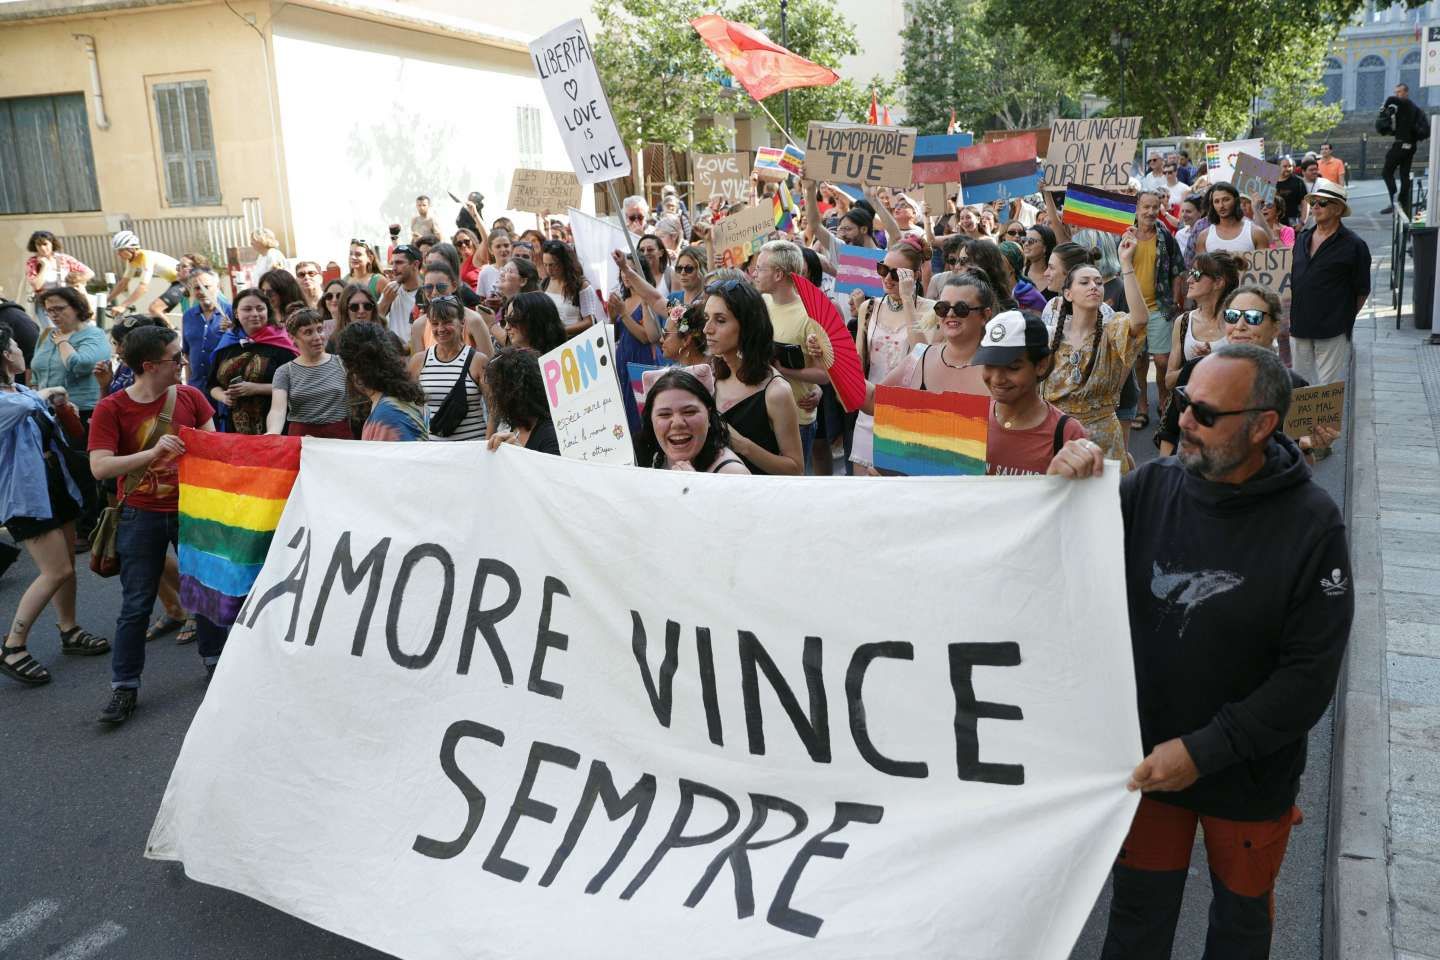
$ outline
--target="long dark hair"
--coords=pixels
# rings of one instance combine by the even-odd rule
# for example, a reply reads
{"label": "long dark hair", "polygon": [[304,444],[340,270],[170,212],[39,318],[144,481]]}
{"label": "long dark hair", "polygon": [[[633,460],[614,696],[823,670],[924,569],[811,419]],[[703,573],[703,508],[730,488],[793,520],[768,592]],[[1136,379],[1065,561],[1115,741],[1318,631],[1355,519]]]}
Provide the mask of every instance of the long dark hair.
{"label": "long dark hair", "polygon": [[647,401],[638,444],[641,464],[664,469],[666,462],[652,420],[653,404],[648,401],[668,389],[680,389],[694,395],[706,409],[708,426],[706,439],[692,463],[697,471],[706,473],[729,442],[729,430],[709,390],[692,374],[681,368],[672,368],[661,375],[647,392]]}
{"label": "long dark hair", "polygon": [[335,331],[336,336],[352,323],[349,305],[356,296],[363,296],[371,303],[373,322],[377,324],[381,323],[378,311],[378,299],[372,295],[366,284],[347,283],[342,291],[338,304]]}
{"label": "long dark hair", "polygon": [[[1034,232],[1040,237],[1043,250],[1043,259],[1046,263],[1056,246],[1056,238],[1054,232],[1047,226],[1043,224],[1035,224],[1027,229]],[[1031,258],[1026,258],[1027,267]]]}
{"label": "long dark hair", "polygon": [[527,346],[542,355],[566,342],[565,331],[554,302],[549,295],[542,292],[529,292],[517,295],[509,303],[505,317],[506,325],[522,327]]}
{"label": "long dark hair", "polygon": [[254,286],[263,293],[263,287],[267,284],[279,300],[278,311],[281,323],[291,309],[297,306],[308,306],[297,279],[285,269],[275,267],[262,275]]}
{"label": "long dark hair", "polygon": [[[1051,345],[1052,354],[1058,352],[1059,346],[1063,342],[1065,323],[1073,311],[1072,301],[1063,298],[1063,293],[1069,290],[1078,271],[1087,268],[1099,270],[1094,264],[1086,262],[1068,270],[1062,289],[1062,300]],[[1084,370],[1079,386],[1087,384],[1099,355],[1104,324],[1102,315],[1097,308],[1093,338],[1091,346],[1092,354]]]}
{"label": "long dark hair", "polygon": [[983,238],[968,238],[962,242],[962,246],[972,266],[983,270],[995,294],[996,310],[1003,311],[1017,309],[1017,304],[1013,296],[1014,279],[1011,275],[1013,271],[1008,261],[995,243],[991,240]]}
{"label": "long dark hair", "polygon": [[706,299],[713,296],[722,299],[740,327],[738,350],[742,367],[737,371],[732,371],[723,358],[717,355],[711,357],[717,380],[727,379],[734,372],[741,383],[753,386],[768,380],[774,349],[773,327],[762,296],[748,280],[731,279],[712,284],[706,289]]}
{"label": "long dark hair", "polygon": [[1227,251],[1218,251],[1214,253],[1205,253],[1197,255],[1194,262],[1194,268],[1211,277],[1220,281],[1223,288],[1217,301],[1217,305],[1224,303],[1239,285],[1242,265]]}
{"label": "long dark hair", "polygon": [[549,254],[560,264],[562,275],[563,295],[578,307],[580,303],[580,294],[585,282],[583,272],[571,247],[562,241],[550,240],[542,245],[542,261],[544,254]]}
{"label": "long dark hair", "polygon": [[499,350],[486,366],[485,377],[490,396],[491,417],[532,430],[536,424],[551,419],[536,351],[526,348],[506,347]]}
{"label": "long dark hair", "polygon": [[[663,279],[663,272],[670,263],[670,255],[668,249],[658,235],[651,233],[646,233],[638,238],[635,242],[637,258],[639,260],[646,280],[653,285]],[[659,247],[660,253],[662,276],[658,277],[652,275],[648,260],[640,252],[639,247],[645,240],[651,240]]]}
{"label": "long dark hair", "polygon": [[347,326],[338,336],[338,351],[349,377],[368,390],[415,404],[425,403],[426,396],[422,388],[409,377],[404,360],[395,346],[389,329],[375,323],[360,323]]}
{"label": "long dark hair", "polygon": [[1239,223],[1243,222],[1244,216],[1240,204],[1240,195],[1238,189],[1233,184],[1222,181],[1212,185],[1206,196],[1206,204],[1208,211],[1207,217],[1212,225],[1218,225],[1221,221],[1220,217],[1213,204],[1213,196],[1217,190],[1228,193],[1233,197],[1232,212],[1232,221]]}
{"label": "long dark hair", "polygon": [[533,261],[513,257],[506,263],[513,266],[521,278],[521,293],[539,292],[543,290],[538,269]]}
{"label": "long dark hair", "polygon": [[242,290],[236,294],[232,303],[232,309],[237,319],[235,324],[239,326],[238,316],[241,303],[246,299],[255,298],[263,304],[266,314],[266,325],[279,327],[283,327],[283,323],[276,313],[273,304],[268,296],[257,287],[251,287]]}

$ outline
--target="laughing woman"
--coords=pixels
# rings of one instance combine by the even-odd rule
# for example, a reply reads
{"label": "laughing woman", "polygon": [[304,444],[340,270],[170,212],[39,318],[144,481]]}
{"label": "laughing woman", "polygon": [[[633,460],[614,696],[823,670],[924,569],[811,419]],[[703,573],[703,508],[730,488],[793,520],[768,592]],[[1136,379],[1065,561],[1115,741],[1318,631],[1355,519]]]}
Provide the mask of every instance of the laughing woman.
{"label": "laughing woman", "polygon": [[713,473],[746,474],[751,473],[729,446],[729,430],[710,393],[695,376],[682,369],[671,369],[662,374],[648,392],[642,431],[639,439],[640,463],[663,469]]}

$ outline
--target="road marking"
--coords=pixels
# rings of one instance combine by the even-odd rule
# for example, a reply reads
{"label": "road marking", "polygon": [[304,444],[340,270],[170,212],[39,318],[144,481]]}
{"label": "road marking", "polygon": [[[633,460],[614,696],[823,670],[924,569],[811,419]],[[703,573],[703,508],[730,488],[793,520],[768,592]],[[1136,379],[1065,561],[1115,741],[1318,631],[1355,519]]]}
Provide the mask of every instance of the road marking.
{"label": "road marking", "polygon": [[59,902],[51,899],[41,899],[33,902],[0,923],[0,951],[30,935],[38,926],[59,910]]}
{"label": "road marking", "polygon": [[109,945],[126,935],[126,928],[116,923],[107,921],[67,944],[60,950],[50,955],[46,960],[84,960],[95,955]]}

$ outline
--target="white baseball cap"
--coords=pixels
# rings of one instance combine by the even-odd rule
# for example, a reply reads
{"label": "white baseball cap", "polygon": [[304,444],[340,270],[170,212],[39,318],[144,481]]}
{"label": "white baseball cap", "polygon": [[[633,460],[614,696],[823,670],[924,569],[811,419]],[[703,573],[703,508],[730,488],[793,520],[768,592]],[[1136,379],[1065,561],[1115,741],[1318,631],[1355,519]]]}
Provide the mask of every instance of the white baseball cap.
{"label": "white baseball cap", "polygon": [[1044,323],[1037,316],[1024,314],[1016,309],[1000,313],[987,322],[980,344],[969,365],[1007,365],[1019,357],[1029,355],[1033,348],[1040,348],[1049,353],[1049,333]]}

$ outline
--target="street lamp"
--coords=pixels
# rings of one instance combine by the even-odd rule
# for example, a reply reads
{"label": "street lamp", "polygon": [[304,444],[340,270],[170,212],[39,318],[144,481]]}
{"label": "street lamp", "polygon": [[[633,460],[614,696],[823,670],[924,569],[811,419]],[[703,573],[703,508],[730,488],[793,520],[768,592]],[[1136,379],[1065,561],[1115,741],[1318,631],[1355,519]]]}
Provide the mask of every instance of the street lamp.
{"label": "street lamp", "polygon": [[1120,114],[1125,116],[1125,106],[1126,98],[1125,89],[1126,69],[1128,54],[1133,44],[1133,38],[1125,32],[1111,32],[1110,39],[1110,44],[1117,54],[1120,66]]}

